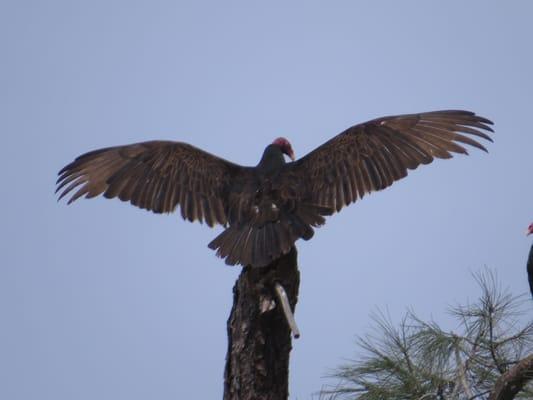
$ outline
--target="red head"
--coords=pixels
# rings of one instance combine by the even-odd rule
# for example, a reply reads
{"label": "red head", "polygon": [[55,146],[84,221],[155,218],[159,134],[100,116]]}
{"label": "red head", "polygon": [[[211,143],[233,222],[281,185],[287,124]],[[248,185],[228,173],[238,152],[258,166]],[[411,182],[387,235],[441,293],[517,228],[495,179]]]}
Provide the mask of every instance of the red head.
{"label": "red head", "polygon": [[528,235],[533,234],[533,223],[531,223],[528,227],[527,232],[526,230],[526,235]]}
{"label": "red head", "polygon": [[283,153],[290,157],[293,162],[295,160],[295,156],[292,147],[290,143],[286,138],[280,137],[279,137],[272,142],[272,144],[277,146],[281,149]]}

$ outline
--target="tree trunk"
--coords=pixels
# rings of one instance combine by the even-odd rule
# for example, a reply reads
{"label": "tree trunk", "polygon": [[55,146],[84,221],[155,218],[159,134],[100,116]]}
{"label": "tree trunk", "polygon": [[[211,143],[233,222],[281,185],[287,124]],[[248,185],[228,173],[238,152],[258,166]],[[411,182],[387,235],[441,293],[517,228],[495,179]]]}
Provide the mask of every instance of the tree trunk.
{"label": "tree trunk", "polygon": [[288,396],[289,355],[291,348],[291,333],[281,308],[277,303],[274,288],[275,283],[279,282],[286,290],[293,313],[297,300],[299,285],[299,272],[297,266],[297,253],[294,246],[289,253],[264,268],[244,267],[234,287],[234,304],[227,324],[228,334],[228,349],[224,377],[224,400],[286,400]]}
{"label": "tree trunk", "polygon": [[533,377],[533,354],[532,354],[522,360],[498,379],[494,388],[488,400],[512,400],[524,387]]}

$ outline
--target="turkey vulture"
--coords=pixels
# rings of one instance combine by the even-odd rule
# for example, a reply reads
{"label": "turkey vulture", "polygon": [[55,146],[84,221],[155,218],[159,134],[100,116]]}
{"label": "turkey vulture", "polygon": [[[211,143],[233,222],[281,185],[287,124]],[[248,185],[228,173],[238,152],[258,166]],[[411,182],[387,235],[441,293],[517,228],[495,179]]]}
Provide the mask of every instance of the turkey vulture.
{"label": "turkey vulture", "polygon": [[[529,254],[527,264],[528,281],[529,283],[530,291],[533,297],[533,246],[532,244]],[[527,230],[526,235],[529,235],[533,233],[533,223],[531,224],[530,224]]]}
{"label": "turkey vulture", "polygon": [[[91,198],[101,194],[108,198],[117,197],[134,205],[158,213],[172,213],[179,203],[182,217],[190,221],[204,221],[210,226],[221,223],[226,229],[208,245],[230,265],[240,264],[261,267],[289,252],[297,239],[309,240],[314,234],[313,227],[324,225],[325,217],[362,198],[365,194],[383,189],[407,175],[407,171],[429,163],[435,158],[451,158],[453,153],[467,154],[464,144],[488,151],[471,136],[493,141],[484,131],[491,131],[492,122],[471,112],[458,110],[448,110],[415,114],[383,117],[350,127],[295,162],[291,144],[285,138],[279,138],[266,147],[256,167],[239,166],[186,143],[170,141],[151,141],[96,150],[82,155],[59,171],[56,193],[61,190],[59,200],[77,187],[68,204],[83,196]],[[292,162],[285,163],[284,155],[290,156]]]}

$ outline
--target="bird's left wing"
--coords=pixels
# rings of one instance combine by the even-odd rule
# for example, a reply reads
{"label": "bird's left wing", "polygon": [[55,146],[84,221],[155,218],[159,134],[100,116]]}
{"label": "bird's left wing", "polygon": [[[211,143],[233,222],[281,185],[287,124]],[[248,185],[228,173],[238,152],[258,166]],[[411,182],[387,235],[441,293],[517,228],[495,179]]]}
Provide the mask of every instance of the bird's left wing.
{"label": "bird's left wing", "polygon": [[145,142],[96,150],[82,155],[59,171],[56,192],[61,192],[60,199],[76,188],[77,190],[68,201],[69,204],[82,196],[89,198],[102,194],[108,198],[118,197],[121,201],[127,201],[136,206],[158,213],[166,213],[173,212],[179,203],[183,219],[205,221],[210,227],[217,223],[225,225],[228,221],[227,193],[231,179],[249,169],[232,163],[185,143],[169,141],[150,141]]}
{"label": "bird's left wing", "polygon": [[337,211],[373,191],[381,190],[407,175],[408,170],[417,168],[420,164],[428,164],[435,158],[451,158],[453,153],[468,154],[463,145],[469,145],[486,151],[485,147],[471,137],[475,137],[493,141],[484,131],[491,131],[492,122],[471,112],[456,110],[441,111],[385,117],[369,121],[349,128],[295,162],[287,164],[282,176],[283,186],[288,196],[305,200]]}

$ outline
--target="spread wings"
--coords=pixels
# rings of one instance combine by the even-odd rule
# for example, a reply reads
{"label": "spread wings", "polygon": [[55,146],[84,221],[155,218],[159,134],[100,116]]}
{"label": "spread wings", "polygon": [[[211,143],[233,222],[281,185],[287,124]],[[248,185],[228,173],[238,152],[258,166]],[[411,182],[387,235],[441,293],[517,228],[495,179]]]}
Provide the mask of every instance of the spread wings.
{"label": "spread wings", "polygon": [[226,198],[232,179],[246,172],[248,168],[234,164],[185,143],[166,141],[151,141],[131,145],[112,147],[93,151],[80,156],[74,161],[63,168],[59,173],[56,192],[61,191],[60,199],[75,189],[77,190],[68,201],[69,204],[82,196],[89,198],[102,194],[108,198],[118,197],[121,201],[127,201],[136,206],[158,213],[173,212],[179,203],[183,218],[192,221],[196,220],[205,221],[210,227],[217,223],[224,224],[228,222]]}
{"label": "spread wings", "polygon": [[[451,110],[379,118],[347,129],[296,162],[286,164],[272,185],[273,193],[285,202],[318,206],[336,211],[373,191],[381,190],[407,175],[408,170],[430,162],[436,158],[451,158],[453,153],[466,153],[465,144],[487,151],[475,138],[492,141],[485,131],[492,132],[492,122],[471,112]],[[173,212],[179,203],[183,219],[205,221],[208,225],[233,223],[235,218],[241,222],[243,209],[252,207],[259,188],[255,168],[239,166],[185,143],[166,141],[151,141],[124,146],[106,148],[84,154],[61,170],[57,183],[61,198],[77,189],[70,199],[69,203],[83,196],[89,198],[102,194],[108,198],[116,197],[139,207],[158,213]]]}
{"label": "spread wings", "polygon": [[344,131],[294,163],[289,163],[283,174],[286,188],[295,197],[307,199],[318,205],[329,207],[337,211],[373,191],[381,190],[407,175],[408,170],[417,168],[420,164],[428,164],[436,158],[451,158],[453,153],[467,154],[464,144],[486,151],[485,147],[475,140],[476,137],[492,141],[484,131],[492,132],[492,122],[471,112],[454,110],[384,117],[351,127]]}

